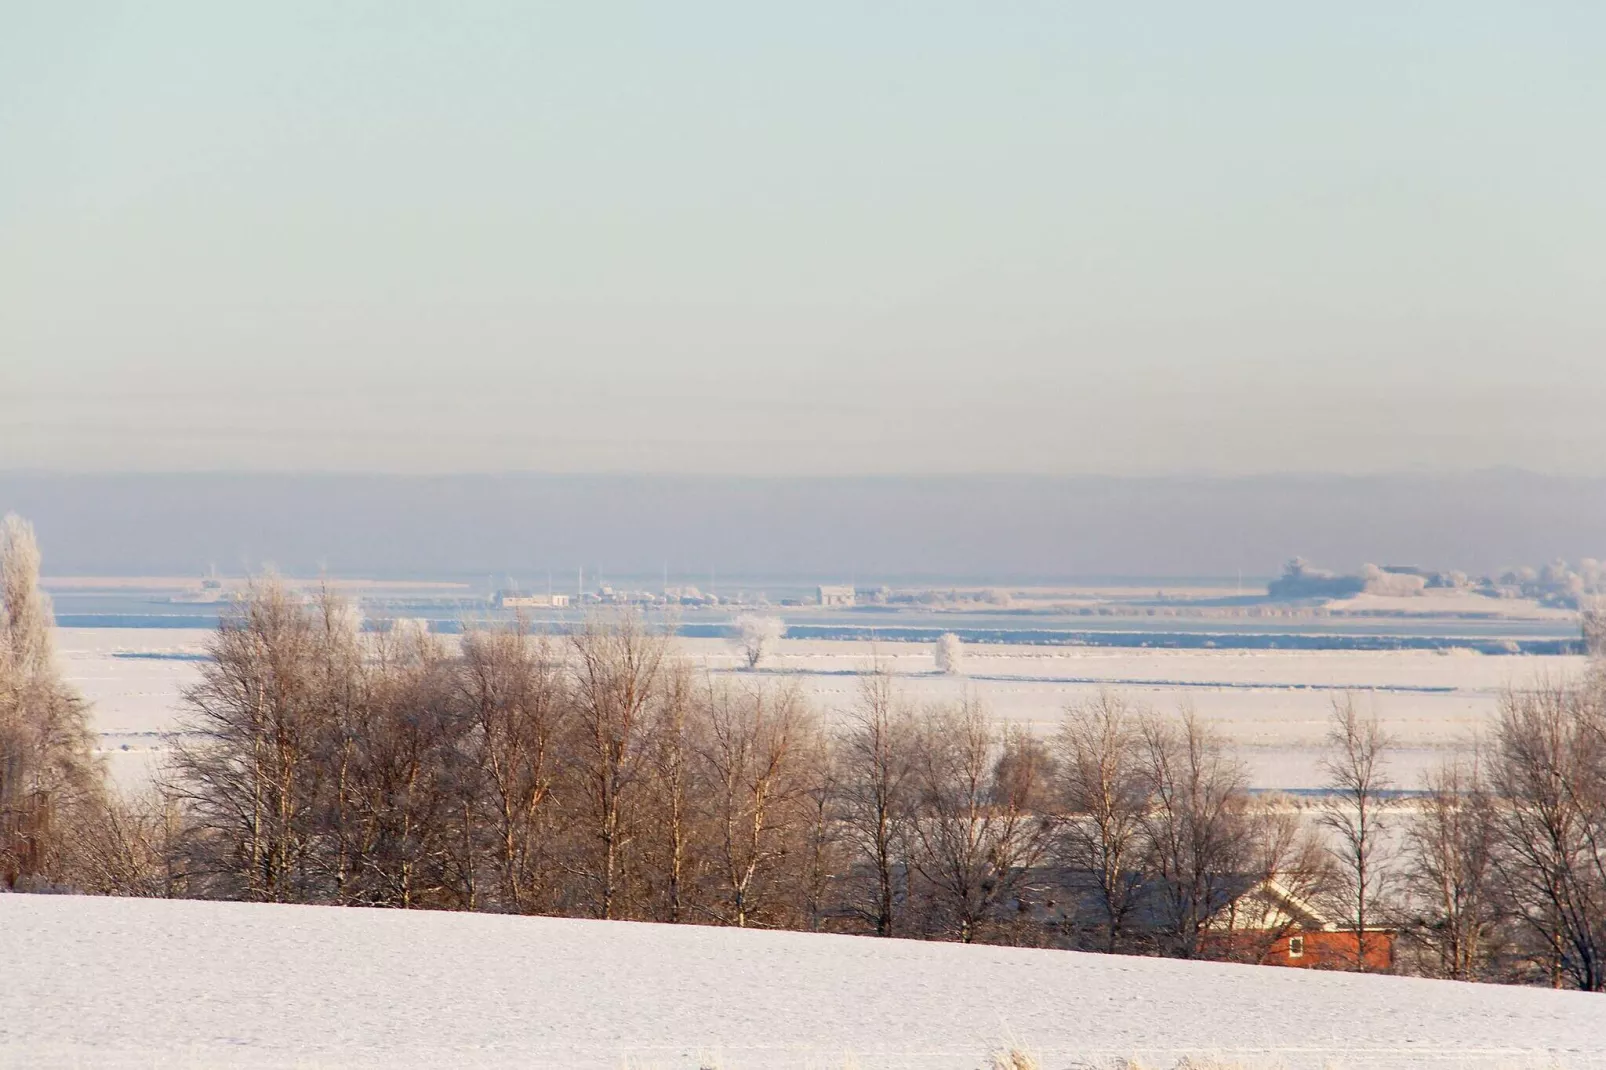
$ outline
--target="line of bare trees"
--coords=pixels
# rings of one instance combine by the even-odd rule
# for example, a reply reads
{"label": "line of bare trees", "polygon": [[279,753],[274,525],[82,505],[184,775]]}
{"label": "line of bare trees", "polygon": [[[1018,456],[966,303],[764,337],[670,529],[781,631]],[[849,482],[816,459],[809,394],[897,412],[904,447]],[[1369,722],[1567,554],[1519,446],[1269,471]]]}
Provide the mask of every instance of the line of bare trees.
{"label": "line of bare trees", "polygon": [[1458,979],[1547,984],[1606,992],[1606,680],[1598,666],[1581,682],[1546,682],[1504,695],[1500,716],[1488,737],[1450,759],[1429,776],[1404,838],[1403,925],[1420,949],[1415,968],[1430,974]]}
{"label": "line of bare trees", "polygon": [[[347,605],[329,594],[308,604],[270,583],[259,586],[221,625],[200,683],[185,695],[189,713],[162,810],[183,815],[159,831],[167,840],[153,853],[138,845],[125,853],[163,860],[148,892],[263,900],[505,911],[757,926],[976,936],[999,914],[1009,891],[1047,847],[1052,825],[1027,806],[1049,771],[1025,736],[1001,733],[974,704],[916,712],[901,704],[884,675],[871,676],[850,729],[828,734],[796,689],[697,673],[671,653],[669,636],[634,614],[597,618],[562,639],[533,634],[520,625],[472,630],[451,644],[407,622],[364,631]],[[996,773],[1008,760],[1015,788],[1005,791]]]}
{"label": "line of bare trees", "polygon": [[[1206,936],[1236,904],[1246,877],[1308,870],[1316,849],[1291,816],[1253,798],[1243,770],[1194,716],[1158,717],[1108,695],[1068,713],[1061,733],[1049,739],[997,724],[976,700],[915,708],[886,673],[870,673],[838,728],[828,731],[798,690],[757,677],[699,672],[673,654],[668,633],[631,614],[592,619],[570,636],[540,636],[519,625],[473,629],[451,643],[408,622],[364,630],[349,605],[328,593],[309,601],[267,581],[236,605],[217,630],[199,683],[186,694],[187,720],[160,796],[110,813],[103,833],[86,841],[85,886],[106,892],[683,921],[1212,955],[1223,951]],[[1100,912],[1090,917],[1084,873],[1100,866]],[[1143,926],[1128,926],[1136,886],[1152,892]]]}
{"label": "line of bare trees", "polygon": [[477,628],[450,642],[409,621],[365,628],[351,605],[328,593],[309,599],[263,581],[229,611],[214,636],[166,777],[145,799],[117,800],[106,790],[81,701],[55,672],[32,532],[13,517],[0,532],[0,880],[5,888],[528,913],[836,931],[1258,961],[1295,920],[1252,892],[1267,882],[1360,935],[1353,969],[1375,964],[1368,941],[1401,937],[1394,968],[1437,976],[1606,990],[1606,674],[1510,691],[1488,736],[1436,769],[1416,792],[1400,793],[1388,775],[1391,740],[1348,699],[1334,706],[1323,796],[1310,804],[1250,792],[1247,772],[1196,715],[1155,713],[1111,691],[1071,708],[1047,735],[998,725],[975,699],[916,708],[885,672],[868,673],[852,706],[827,727],[800,692],[765,676],[700,672],[674,653],[669,633],[632,614],[592,619],[569,636],[537,635],[521,625]]}

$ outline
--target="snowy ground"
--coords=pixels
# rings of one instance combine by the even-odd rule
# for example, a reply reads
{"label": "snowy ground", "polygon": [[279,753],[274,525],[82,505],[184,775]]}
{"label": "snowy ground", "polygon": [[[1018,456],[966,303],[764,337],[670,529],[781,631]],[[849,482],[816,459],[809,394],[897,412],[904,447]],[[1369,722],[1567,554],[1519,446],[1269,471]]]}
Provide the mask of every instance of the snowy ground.
{"label": "snowy ground", "polygon": [[57,657],[65,676],[93,706],[93,723],[100,736],[101,748],[115,781],[129,789],[145,783],[165,749],[162,734],[176,729],[182,690],[196,680],[209,631],[202,630],[58,628],[55,635]]}
{"label": "snowy ground", "polygon": [[723,1067],[974,1068],[1006,1038],[1035,1053],[1048,1070],[1134,1058],[1166,1068],[1185,1055],[1217,1057],[1248,1068],[1606,1067],[1606,1016],[1600,996],[1397,978],[853,937],[499,916],[260,905],[0,895],[0,1067]]}
{"label": "snowy ground", "polygon": [[[1318,755],[1331,702],[1348,691],[1379,714],[1399,744],[1393,770],[1401,786],[1412,787],[1447,748],[1485,726],[1496,713],[1500,690],[1544,676],[1563,677],[1583,670],[1581,657],[1504,657],[1412,651],[1162,650],[970,645],[963,677],[936,676],[929,645],[810,640],[784,642],[760,672],[767,679],[796,681],[829,716],[850,708],[858,695],[858,675],[876,660],[897,674],[904,693],[916,703],[957,698],[969,688],[1003,718],[1048,729],[1066,706],[1109,686],[1160,709],[1188,703],[1226,734],[1250,767],[1257,787],[1308,788],[1319,784]],[[58,629],[57,643],[64,670],[95,705],[95,721],[115,776],[124,784],[140,783],[162,750],[161,734],[175,728],[181,690],[195,679],[208,631],[156,629]],[[728,646],[717,640],[683,640],[680,647],[693,662],[719,672],[734,669],[737,661]]]}

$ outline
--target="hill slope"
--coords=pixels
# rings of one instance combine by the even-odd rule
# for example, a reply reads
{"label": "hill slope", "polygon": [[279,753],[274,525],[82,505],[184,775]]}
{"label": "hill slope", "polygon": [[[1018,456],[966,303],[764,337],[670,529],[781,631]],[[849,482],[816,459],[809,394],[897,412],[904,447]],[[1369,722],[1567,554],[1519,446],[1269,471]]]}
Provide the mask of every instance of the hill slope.
{"label": "hill slope", "polygon": [[1606,1002],[1582,994],[1236,966],[862,938],[550,919],[282,906],[0,895],[0,1066],[386,1066],[696,1067],[703,1059],[726,1067],[841,1067],[848,1052],[860,1067],[976,1068],[1006,1034],[1041,1057],[1045,1070],[1137,1055],[1149,1065],[1171,1066],[1182,1054],[1214,1055],[1253,1067],[1606,1067]]}

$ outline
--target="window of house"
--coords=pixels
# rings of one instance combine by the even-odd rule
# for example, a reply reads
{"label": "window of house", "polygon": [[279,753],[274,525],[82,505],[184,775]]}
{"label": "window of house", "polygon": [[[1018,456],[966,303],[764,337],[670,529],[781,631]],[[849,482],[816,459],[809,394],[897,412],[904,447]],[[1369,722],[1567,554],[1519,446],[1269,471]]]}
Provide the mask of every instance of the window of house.
{"label": "window of house", "polygon": [[1288,946],[1288,956],[1291,958],[1298,958],[1303,956],[1304,952],[1304,938],[1301,936],[1294,936],[1289,939]]}

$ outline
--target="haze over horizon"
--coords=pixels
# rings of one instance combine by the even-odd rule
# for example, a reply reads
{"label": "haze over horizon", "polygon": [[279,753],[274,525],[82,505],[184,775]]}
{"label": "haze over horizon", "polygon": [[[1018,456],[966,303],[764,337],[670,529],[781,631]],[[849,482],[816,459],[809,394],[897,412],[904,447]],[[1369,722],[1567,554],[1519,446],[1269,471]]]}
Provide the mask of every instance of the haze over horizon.
{"label": "haze over horizon", "polygon": [[269,6],[46,4],[9,12],[0,59],[0,470],[508,471],[763,474],[1456,472],[1504,466],[1606,476],[1606,318],[1599,251],[1605,243],[1606,7],[1456,2],[1315,11],[1262,2],[1122,8],[1074,4],[755,7],[751,5],[332,5],[299,0]]}
{"label": "haze over horizon", "polygon": [[1496,471],[1466,476],[1293,476],[1237,478],[999,476],[831,477],[282,474],[202,473],[69,475],[0,473],[0,513],[14,508],[37,524],[50,575],[198,575],[214,564],[231,575],[273,564],[294,575],[406,577],[569,576],[578,564],[619,577],[670,574],[699,584],[710,575],[876,580],[918,576],[1022,582],[1042,578],[1129,577],[1269,577],[1295,554],[1327,567],[1353,570],[1364,563],[1409,564],[1487,574],[1517,566],[1606,557],[1606,481]]}

